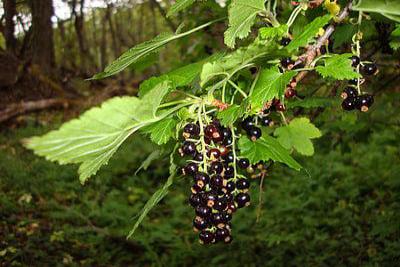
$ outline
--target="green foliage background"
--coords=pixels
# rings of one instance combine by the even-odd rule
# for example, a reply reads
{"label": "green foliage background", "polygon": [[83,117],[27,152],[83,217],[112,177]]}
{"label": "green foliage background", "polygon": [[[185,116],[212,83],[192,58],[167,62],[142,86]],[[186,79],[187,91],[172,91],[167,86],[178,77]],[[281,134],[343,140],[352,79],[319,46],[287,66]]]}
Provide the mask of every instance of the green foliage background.
{"label": "green foliage background", "polygon": [[222,244],[209,247],[199,245],[191,228],[192,209],[186,203],[190,181],[183,178],[175,182],[170,193],[145,219],[131,240],[124,238],[134,223],[133,216],[137,214],[156,188],[164,183],[168,175],[168,160],[160,161],[135,177],[134,172],[146,155],[154,151],[154,146],[138,136],[128,141],[98,176],[82,188],[77,179],[75,167],[52,164],[24,150],[20,144],[21,138],[47,132],[50,127],[39,127],[33,124],[16,131],[10,130],[2,132],[0,139],[0,191],[0,261],[13,266],[58,266],[62,265],[81,266],[304,266],[395,266],[400,260],[400,170],[399,139],[400,117],[398,113],[400,100],[399,93],[379,94],[376,105],[368,114],[343,113],[336,107],[326,109],[315,122],[325,135],[316,142],[316,155],[310,158],[296,157],[307,170],[300,173],[290,170],[286,167],[276,165],[265,181],[261,218],[256,224],[258,180],[253,181],[251,190],[253,202],[251,207],[238,212],[234,219],[234,242],[228,246]]}

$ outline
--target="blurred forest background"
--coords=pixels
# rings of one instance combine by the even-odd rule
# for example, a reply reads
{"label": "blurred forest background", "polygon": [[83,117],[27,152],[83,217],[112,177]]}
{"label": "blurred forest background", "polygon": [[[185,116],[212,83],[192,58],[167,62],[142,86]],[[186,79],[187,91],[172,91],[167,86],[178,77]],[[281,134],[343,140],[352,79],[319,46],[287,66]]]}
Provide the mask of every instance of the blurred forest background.
{"label": "blurred forest background", "polygon": [[[138,136],[125,144],[106,168],[84,186],[79,183],[75,166],[58,166],[34,155],[21,146],[21,139],[56,129],[61,123],[115,95],[135,95],[140,82],[152,76],[204,58],[223,48],[224,23],[215,24],[204,31],[182,39],[110,79],[89,82],[84,80],[101,70],[124,51],[165,31],[175,31],[182,26],[188,29],[213,19],[228,15],[223,2],[203,1],[176,17],[167,18],[166,13],[173,2],[168,0],[2,0],[0,5],[0,266],[304,266],[399,266],[400,262],[400,85],[400,56],[387,45],[394,24],[379,15],[363,22],[362,58],[376,61],[381,72],[367,83],[366,91],[374,93],[376,103],[367,114],[342,112],[339,103],[315,110],[300,110],[309,115],[325,135],[315,143],[316,155],[310,158],[299,158],[306,171],[298,173],[277,165],[265,181],[262,195],[261,216],[256,223],[258,201],[249,208],[239,212],[234,219],[234,242],[230,245],[200,246],[191,227],[192,209],[187,205],[188,181],[181,179],[175,183],[169,195],[147,217],[131,240],[125,237],[134,223],[134,218],[155,190],[167,177],[168,161],[159,161],[135,176],[135,171],[148,154],[156,149],[152,143]],[[335,87],[337,96],[344,85],[310,76],[299,86],[299,92],[327,95]],[[331,50],[351,51],[342,36],[351,36],[356,29],[346,26],[339,26],[331,41]],[[289,17],[289,1],[281,1],[278,9],[283,18]],[[293,29],[299,33],[309,19],[301,16]],[[259,181],[252,181],[252,199],[259,199]]]}

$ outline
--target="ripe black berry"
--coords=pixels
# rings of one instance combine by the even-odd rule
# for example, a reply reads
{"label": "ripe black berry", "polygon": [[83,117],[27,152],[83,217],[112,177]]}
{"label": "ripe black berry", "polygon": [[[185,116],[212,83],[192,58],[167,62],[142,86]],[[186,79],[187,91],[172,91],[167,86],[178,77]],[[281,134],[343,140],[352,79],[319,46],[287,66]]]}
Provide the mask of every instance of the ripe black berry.
{"label": "ripe black berry", "polygon": [[199,235],[200,243],[205,244],[209,244],[215,242],[215,235],[211,232],[207,230],[204,230],[199,233]]}
{"label": "ripe black berry", "polygon": [[347,82],[351,85],[358,85],[358,78],[355,78],[350,80]]}
{"label": "ripe black berry", "polygon": [[223,128],[221,132],[224,139],[229,138],[233,137],[232,136],[232,132],[231,130],[227,128]]}
{"label": "ripe black berry", "polygon": [[214,205],[212,206],[215,210],[222,211],[226,209],[227,205],[225,201],[220,199],[219,199],[215,201],[214,200]]}
{"label": "ripe black berry", "polygon": [[216,175],[212,177],[210,183],[212,189],[217,190],[221,189],[223,187],[223,183],[224,181],[223,177],[219,175]]}
{"label": "ripe black berry", "polygon": [[220,149],[213,148],[209,150],[207,154],[208,154],[208,155],[211,160],[215,160],[219,158],[221,154],[219,150]]}
{"label": "ripe black berry", "polygon": [[[190,124],[185,125],[184,130],[183,128],[184,136],[187,137],[187,138],[193,136],[191,137],[196,137],[198,136],[200,132],[200,127],[196,124],[192,123],[188,123]],[[186,132],[186,136],[185,134]]]}
{"label": "ripe black berry", "polygon": [[374,101],[374,99],[372,95],[366,94],[364,95],[358,96],[355,101],[355,108],[363,112],[367,112],[369,108],[370,108]]}
{"label": "ripe black berry", "polygon": [[191,194],[191,196],[189,198],[189,202],[191,206],[196,207],[200,205],[202,201],[202,196],[199,194]]}
{"label": "ripe black berry", "polygon": [[280,44],[283,46],[287,46],[291,41],[291,39],[287,37],[283,37],[280,41]]}
{"label": "ripe black berry", "polygon": [[346,88],[345,88],[341,94],[341,97],[344,99],[349,98],[347,97],[354,98],[358,96],[358,92],[356,88],[352,87],[348,87]]}
{"label": "ripe black berry", "polygon": [[214,225],[223,224],[227,222],[223,213],[213,213],[211,219],[211,220]]}
{"label": "ripe black berry", "polygon": [[210,179],[208,175],[205,173],[199,172],[194,175],[194,180],[197,185],[202,188],[207,184],[208,184]]}
{"label": "ripe black berry", "polygon": [[358,66],[360,62],[360,58],[357,56],[353,56],[350,58],[352,63],[351,62],[352,66],[352,67],[356,67]]}
{"label": "ripe black berry", "polygon": [[242,128],[246,131],[250,129],[251,127],[255,126],[254,117],[248,117],[244,119],[241,124]]}
{"label": "ripe black berry", "polygon": [[228,178],[233,177],[234,175],[234,167],[230,166],[225,166],[224,171],[224,176]]}
{"label": "ripe black berry", "polygon": [[205,219],[211,216],[212,212],[212,209],[210,207],[206,206],[199,206],[197,207],[196,207],[195,211],[197,216],[198,216]]}
{"label": "ripe black berry", "polygon": [[224,190],[226,193],[230,193],[234,191],[236,186],[234,182],[233,181],[229,181],[224,188]]}
{"label": "ripe black berry", "polygon": [[198,165],[195,163],[192,162],[188,164],[182,169],[183,174],[186,175],[194,175],[198,170]]}
{"label": "ripe black berry", "polygon": [[238,165],[241,169],[245,169],[249,167],[250,165],[250,163],[248,159],[246,158],[242,158],[240,159],[239,159],[237,163]]}
{"label": "ripe black berry", "polygon": [[368,75],[373,75],[377,74],[378,70],[376,64],[372,63],[368,63],[370,64],[365,64],[363,67],[363,72]]}
{"label": "ripe black berry", "polygon": [[218,131],[217,126],[213,125],[215,124],[211,124],[207,126],[206,127],[204,131],[205,136],[212,139],[215,137],[213,136],[217,134],[219,135]]}
{"label": "ripe black berry", "polygon": [[280,62],[282,67],[286,68],[290,65],[293,65],[294,63],[291,58],[282,58]]}
{"label": "ripe black berry", "polygon": [[285,97],[289,99],[290,98],[292,98],[297,95],[297,94],[296,90],[290,87],[286,89],[285,93]]}
{"label": "ripe black berry", "polygon": [[278,100],[274,102],[274,106],[276,110],[281,112],[286,110],[285,106]]}
{"label": "ripe black berry", "polygon": [[182,152],[186,155],[196,155],[194,154],[198,151],[196,151],[196,147],[195,143],[194,143],[190,141],[185,141],[183,144],[182,148]]}
{"label": "ripe black berry", "polygon": [[225,239],[230,237],[230,232],[227,228],[223,227],[225,228],[218,228],[215,233],[215,237],[217,241],[225,241]]}
{"label": "ripe black berry", "polygon": [[237,204],[238,208],[242,208],[242,207],[250,205],[250,195],[247,193],[238,193],[240,194],[236,195],[235,200]]}
{"label": "ripe black berry", "polygon": [[273,126],[274,122],[273,121],[270,117],[266,116],[261,118],[260,117],[260,121],[261,125],[268,127]]}
{"label": "ripe black berry", "polygon": [[229,138],[225,138],[222,142],[223,145],[228,146],[232,144],[233,140],[231,137]]}
{"label": "ripe black berry", "polygon": [[223,157],[224,162],[226,163],[230,163],[234,161],[234,157],[233,152],[230,152],[224,156]]}
{"label": "ripe black berry", "polygon": [[237,209],[236,205],[234,204],[236,203],[230,202],[232,203],[228,203],[227,208],[227,212],[231,214],[235,212]]}
{"label": "ripe black berry", "polygon": [[254,141],[261,137],[262,133],[261,129],[255,126],[254,126],[248,130],[247,129],[247,133],[251,140]]}
{"label": "ripe black berry", "polygon": [[223,164],[219,162],[213,162],[212,164],[211,162],[210,169],[209,167],[210,171],[210,172],[218,174],[221,174],[223,170]]}
{"label": "ripe black berry", "polygon": [[245,190],[249,188],[250,187],[250,183],[249,180],[245,179],[238,179],[236,182],[236,188],[241,190]]}
{"label": "ripe black berry", "polygon": [[197,161],[201,161],[199,162],[203,161],[204,158],[202,153],[196,153],[196,154],[193,159]]}
{"label": "ripe black berry", "polygon": [[355,99],[350,97],[349,97],[344,100],[343,100],[342,104],[342,108],[347,111],[351,111],[351,110],[355,109]]}
{"label": "ripe black berry", "polygon": [[196,217],[193,221],[193,226],[195,230],[203,230],[209,227],[209,226],[208,222],[204,219],[199,217]]}

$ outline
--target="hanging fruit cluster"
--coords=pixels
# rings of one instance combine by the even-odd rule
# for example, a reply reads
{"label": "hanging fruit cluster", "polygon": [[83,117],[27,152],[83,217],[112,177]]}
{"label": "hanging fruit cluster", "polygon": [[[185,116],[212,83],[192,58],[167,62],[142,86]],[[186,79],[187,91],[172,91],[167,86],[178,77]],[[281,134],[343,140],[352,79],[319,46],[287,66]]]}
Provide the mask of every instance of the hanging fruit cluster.
{"label": "hanging fruit cluster", "polygon": [[193,183],[189,200],[190,205],[195,209],[195,217],[193,221],[193,227],[196,232],[199,232],[199,239],[202,244],[207,244],[219,242],[229,243],[232,241],[231,230],[231,219],[236,210],[244,207],[250,205],[250,196],[248,192],[250,186],[250,182],[244,175],[240,174],[238,168],[245,170],[249,168],[250,164],[248,159],[238,157],[234,147],[234,134],[231,129],[221,126],[218,120],[214,119],[207,125],[197,122],[189,123],[184,126],[183,133],[184,141],[178,153],[188,158],[186,166],[182,170],[183,174],[193,178]]}

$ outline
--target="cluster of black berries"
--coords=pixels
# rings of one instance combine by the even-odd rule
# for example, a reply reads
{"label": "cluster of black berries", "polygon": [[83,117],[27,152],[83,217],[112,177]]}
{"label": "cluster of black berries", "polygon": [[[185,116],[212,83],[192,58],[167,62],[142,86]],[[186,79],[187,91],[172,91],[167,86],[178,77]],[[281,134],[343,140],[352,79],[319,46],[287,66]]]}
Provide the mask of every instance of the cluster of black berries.
{"label": "cluster of black berries", "polygon": [[[247,134],[252,141],[255,141],[261,137],[262,133],[261,128],[258,127],[259,125],[266,126],[266,127],[273,126],[274,122],[273,121],[269,115],[270,111],[270,109],[265,109],[262,114],[256,117],[257,116],[249,116],[242,120],[241,125],[242,128]],[[276,109],[281,108],[281,103],[276,102],[276,104],[272,106]]]}
{"label": "cluster of black berries", "polygon": [[[345,88],[341,94],[341,97],[344,99],[342,103],[342,108],[347,111],[351,111],[352,110],[357,109],[363,112],[367,112],[374,102],[374,97],[369,94],[365,94],[359,95],[358,91],[356,87],[364,81],[363,79],[353,79],[349,81],[349,86]],[[378,73],[377,66],[373,63],[369,63],[362,66],[362,72],[367,75],[374,75]],[[357,68],[360,63],[360,58],[356,56],[352,56],[351,59],[353,68]]]}
{"label": "cluster of black berries", "polygon": [[182,156],[191,157],[188,161],[187,165],[182,169],[183,174],[192,177],[194,182],[191,188],[191,194],[189,198],[189,203],[195,210],[196,215],[193,221],[193,227],[196,232],[199,232],[199,241],[203,244],[209,244],[218,242],[229,243],[232,241],[231,230],[231,223],[232,215],[237,209],[250,205],[250,196],[248,192],[251,183],[242,174],[239,179],[236,175],[236,166],[243,170],[248,168],[250,164],[248,159],[242,158],[238,159],[234,162],[235,156],[232,147],[232,131],[220,125],[217,120],[213,120],[210,124],[206,125],[202,132],[199,125],[195,123],[190,123],[185,126],[183,130],[183,136],[185,140],[179,152]]}

